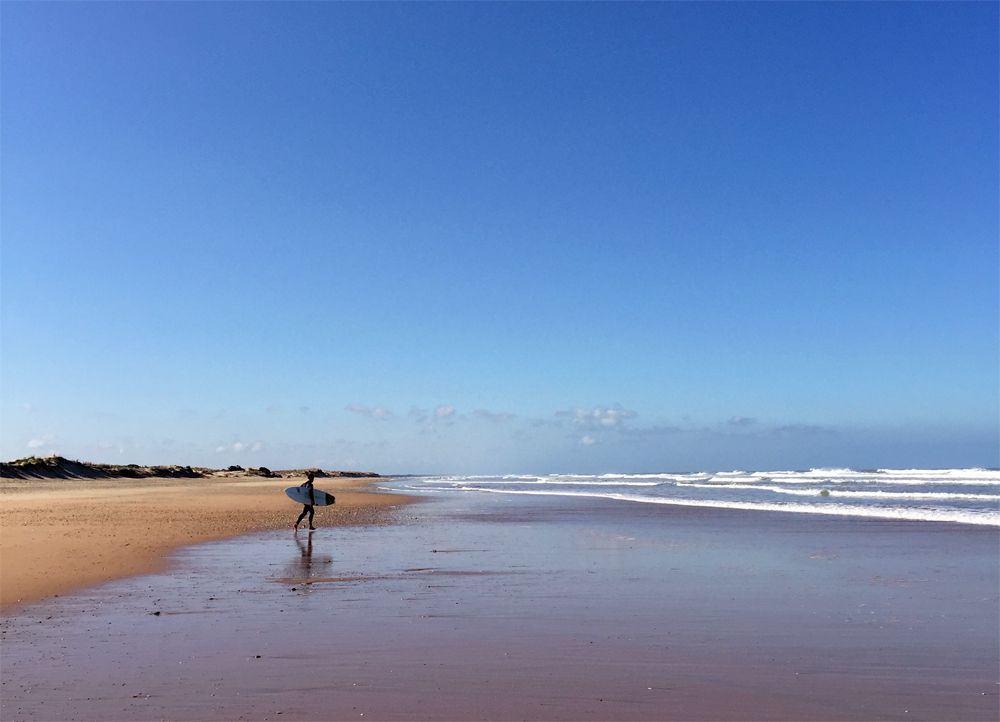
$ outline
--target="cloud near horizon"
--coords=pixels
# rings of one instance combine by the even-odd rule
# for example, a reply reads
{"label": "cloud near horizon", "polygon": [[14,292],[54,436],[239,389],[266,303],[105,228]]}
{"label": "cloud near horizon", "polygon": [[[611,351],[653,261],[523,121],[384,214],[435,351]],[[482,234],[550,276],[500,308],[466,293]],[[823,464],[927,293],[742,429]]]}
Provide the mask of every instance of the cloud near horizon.
{"label": "cloud near horizon", "polygon": [[515,419],[516,415],[512,413],[504,412],[496,412],[485,409],[477,409],[472,412],[472,417],[479,419],[495,423],[501,423]]}
{"label": "cloud near horizon", "polygon": [[245,452],[256,453],[263,451],[266,447],[265,443],[261,440],[257,440],[249,443],[237,440],[229,444],[221,444],[216,446],[215,453],[241,453]]}
{"label": "cloud near horizon", "polygon": [[350,403],[344,407],[347,411],[372,418],[382,420],[393,417],[392,411],[382,406],[368,406],[354,403]]}
{"label": "cloud near horizon", "polygon": [[562,411],[556,412],[556,416],[567,417],[571,418],[573,425],[578,428],[590,430],[601,430],[618,428],[628,420],[637,416],[637,412],[625,408],[617,404],[613,406],[605,407],[584,408],[578,407],[570,411]]}
{"label": "cloud near horizon", "polygon": [[435,418],[442,419],[452,418],[456,412],[455,407],[451,405],[440,405],[435,408],[434,413]]}
{"label": "cloud near horizon", "polygon": [[[362,469],[386,473],[604,473],[628,470],[659,471],[802,468],[829,466],[872,468],[902,466],[995,466],[995,435],[983,431],[958,439],[969,448],[968,454],[950,455],[949,441],[933,428],[845,426],[759,421],[748,430],[729,424],[726,415],[711,423],[630,425],[624,422],[591,430],[573,424],[573,417],[551,418],[544,426],[533,426],[534,417],[522,416],[507,424],[484,423],[474,411],[438,419],[427,409],[423,422],[381,426],[382,438],[372,438],[356,428],[318,430],[295,438],[264,432],[255,441],[234,435],[229,442],[208,445],[192,439],[102,437],[86,440],[51,436],[22,436],[7,453],[12,457],[53,454],[106,463],[181,464],[215,467],[236,464],[282,468],[312,467]],[[34,443],[29,454],[18,454],[29,441]]]}

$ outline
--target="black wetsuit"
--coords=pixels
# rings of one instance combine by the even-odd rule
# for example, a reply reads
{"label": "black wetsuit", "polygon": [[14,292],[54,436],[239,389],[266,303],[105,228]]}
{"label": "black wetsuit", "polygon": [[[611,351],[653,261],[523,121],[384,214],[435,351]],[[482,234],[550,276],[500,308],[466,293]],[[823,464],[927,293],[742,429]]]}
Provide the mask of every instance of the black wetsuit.
{"label": "black wetsuit", "polygon": [[[307,513],[309,517],[309,528],[313,528],[314,508],[314,504],[306,504],[295,523],[296,529]],[[313,481],[308,481],[300,486],[309,488],[310,501],[314,501],[315,499],[313,491]]]}

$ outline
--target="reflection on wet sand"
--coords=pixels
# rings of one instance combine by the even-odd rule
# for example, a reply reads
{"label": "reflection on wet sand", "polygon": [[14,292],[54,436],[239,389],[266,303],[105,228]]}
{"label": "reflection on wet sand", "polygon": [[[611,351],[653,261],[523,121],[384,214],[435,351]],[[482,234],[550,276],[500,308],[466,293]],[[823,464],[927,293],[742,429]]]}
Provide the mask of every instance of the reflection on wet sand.
{"label": "reflection on wet sand", "polygon": [[[168,574],[134,578],[30,608],[3,622],[3,719],[197,720],[202,719],[408,719],[859,720],[901,718],[900,699],[913,719],[996,720],[997,614],[996,534],[993,530],[715,510],[699,512],[656,505],[612,505],[590,500],[497,500],[486,496],[407,507],[417,524],[327,528],[290,538],[286,530],[186,548]],[[498,517],[487,524],[476,520],[474,503]],[[920,579],[919,588],[889,582]]]}
{"label": "reflection on wet sand", "polygon": [[293,558],[288,567],[288,573],[278,581],[290,583],[301,584],[308,590],[312,583],[316,581],[315,576],[320,570],[327,570],[333,563],[332,555],[326,554],[314,554],[314,533],[301,534],[295,529],[294,540],[298,550],[298,556]]}
{"label": "reflection on wet sand", "polygon": [[315,585],[398,579],[407,579],[422,576],[483,576],[503,574],[516,574],[516,571],[443,569],[436,567],[419,567],[405,568],[394,574],[346,574],[334,576],[330,574],[334,561],[331,554],[314,554],[314,534],[301,535],[297,529],[293,537],[299,553],[285,568],[285,574],[272,580],[279,583],[296,585],[296,592],[299,586],[308,591]]}

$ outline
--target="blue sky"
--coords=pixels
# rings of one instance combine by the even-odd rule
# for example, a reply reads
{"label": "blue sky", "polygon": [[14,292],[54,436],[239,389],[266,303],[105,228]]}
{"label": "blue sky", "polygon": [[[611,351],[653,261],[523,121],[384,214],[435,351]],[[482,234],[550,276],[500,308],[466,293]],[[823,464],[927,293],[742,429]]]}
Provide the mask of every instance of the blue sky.
{"label": "blue sky", "polygon": [[369,468],[389,472],[635,471],[818,466],[997,466],[1000,338],[998,231],[998,15],[996,3],[535,4],[7,3],[2,4],[2,390],[0,450],[5,458],[52,452],[97,461]]}

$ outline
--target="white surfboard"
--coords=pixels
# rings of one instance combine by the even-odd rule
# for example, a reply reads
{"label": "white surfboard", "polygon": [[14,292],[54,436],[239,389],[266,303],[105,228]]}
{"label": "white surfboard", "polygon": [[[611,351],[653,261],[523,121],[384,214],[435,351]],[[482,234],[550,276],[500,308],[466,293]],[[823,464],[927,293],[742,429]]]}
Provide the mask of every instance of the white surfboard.
{"label": "white surfboard", "polygon": [[327,492],[316,489],[313,490],[313,494],[314,502],[310,501],[309,488],[298,486],[296,487],[290,487],[285,489],[286,495],[295,502],[306,505],[313,504],[317,506],[331,505],[335,503],[335,497]]}

